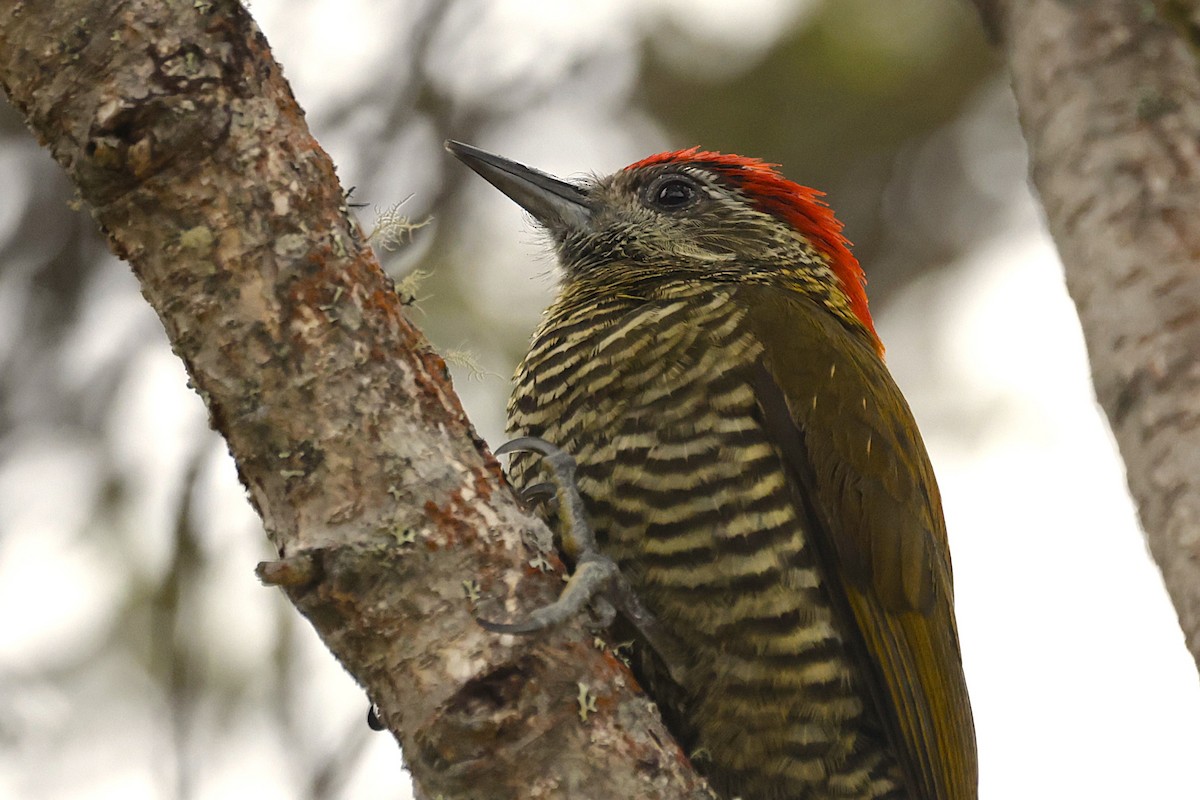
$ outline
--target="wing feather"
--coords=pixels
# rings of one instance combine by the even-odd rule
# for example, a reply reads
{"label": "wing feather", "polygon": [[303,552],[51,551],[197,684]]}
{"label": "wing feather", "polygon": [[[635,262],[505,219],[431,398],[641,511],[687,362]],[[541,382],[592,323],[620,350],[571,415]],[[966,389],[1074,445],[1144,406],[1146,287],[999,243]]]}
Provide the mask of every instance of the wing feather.
{"label": "wing feather", "polygon": [[972,800],[977,797],[977,762],[973,722],[963,671],[954,611],[951,564],[939,493],[928,456],[907,404],[871,342],[804,297],[761,286],[740,287],[739,298],[752,310],[747,320],[765,348],[755,374],[755,392],[766,422],[788,465],[791,478],[808,511],[824,573],[837,606],[860,636],[859,646],[866,656],[868,686],[910,782],[914,800]]}

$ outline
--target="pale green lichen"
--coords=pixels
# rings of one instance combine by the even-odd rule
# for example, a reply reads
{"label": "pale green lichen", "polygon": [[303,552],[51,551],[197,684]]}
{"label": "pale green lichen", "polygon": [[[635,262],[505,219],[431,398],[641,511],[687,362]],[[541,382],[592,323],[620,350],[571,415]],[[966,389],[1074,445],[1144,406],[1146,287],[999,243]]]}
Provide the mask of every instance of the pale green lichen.
{"label": "pale green lichen", "polygon": [[480,586],[478,582],[472,579],[462,580],[462,586],[465,594],[468,600],[473,603],[477,602],[480,597]]}
{"label": "pale green lichen", "polygon": [[470,380],[481,381],[488,377],[494,377],[499,378],[500,376],[485,369],[475,354],[467,349],[456,348],[446,351],[444,358],[447,363],[466,369]]}
{"label": "pale green lichen", "polygon": [[597,713],[596,698],[590,691],[589,687],[584,682],[577,682],[578,692],[576,699],[579,707],[578,713],[582,722],[587,722],[588,716],[592,713]]}
{"label": "pale green lichen", "polygon": [[413,196],[411,195],[400,202],[383,209],[375,206],[376,222],[367,238],[373,244],[386,251],[394,251],[411,241],[416,231],[432,222],[432,217],[427,217],[418,222],[414,222],[406,215],[401,213],[399,208]]}
{"label": "pale green lichen", "polygon": [[429,299],[429,296],[418,297],[417,292],[421,285],[430,275],[429,271],[414,269],[395,282],[395,291],[400,299],[402,304],[408,306]]}
{"label": "pale green lichen", "polygon": [[179,235],[179,245],[181,249],[204,251],[210,249],[215,239],[211,229],[202,225],[193,227],[183,231]]}
{"label": "pale green lichen", "polygon": [[333,240],[333,250],[336,256],[340,258],[346,257],[348,252],[343,238],[339,235],[334,235]]}

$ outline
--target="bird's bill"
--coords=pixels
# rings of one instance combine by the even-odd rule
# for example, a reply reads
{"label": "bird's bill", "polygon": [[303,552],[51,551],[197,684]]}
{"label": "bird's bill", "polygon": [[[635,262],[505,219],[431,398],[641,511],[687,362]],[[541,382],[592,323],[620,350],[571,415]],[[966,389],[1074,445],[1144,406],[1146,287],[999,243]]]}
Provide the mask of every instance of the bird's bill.
{"label": "bird's bill", "polygon": [[449,152],[513,200],[553,233],[561,234],[586,226],[591,219],[592,209],[585,191],[574,185],[530,167],[457,141],[447,140],[444,146]]}

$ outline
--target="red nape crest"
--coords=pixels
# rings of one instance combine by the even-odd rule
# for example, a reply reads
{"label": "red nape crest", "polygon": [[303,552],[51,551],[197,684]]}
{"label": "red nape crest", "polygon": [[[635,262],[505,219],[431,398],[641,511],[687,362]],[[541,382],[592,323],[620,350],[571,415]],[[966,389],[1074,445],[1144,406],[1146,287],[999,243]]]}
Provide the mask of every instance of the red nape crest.
{"label": "red nape crest", "polygon": [[772,214],[790,224],[826,256],[848,299],[852,312],[865,324],[882,356],[883,350],[870,315],[865,290],[866,279],[863,270],[849,248],[850,243],[842,233],[843,226],[822,198],[825,193],[798,184],[782,176],[775,168],[780,165],[748,157],[701,150],[697,146],[687,149],[653,155],[626,167],[626,171],[673,163],[690,165],[715,172],[742,191],[759,210]]}

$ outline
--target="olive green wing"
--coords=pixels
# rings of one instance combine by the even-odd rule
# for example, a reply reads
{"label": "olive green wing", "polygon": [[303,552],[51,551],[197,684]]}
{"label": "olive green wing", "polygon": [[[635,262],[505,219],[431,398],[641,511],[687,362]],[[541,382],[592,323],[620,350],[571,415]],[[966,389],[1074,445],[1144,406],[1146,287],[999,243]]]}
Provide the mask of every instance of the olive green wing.
{"label": "olive green wing", "polygon": [[951,564],[939,493],[927,453],[908,405],[870,341],[809,300],[765,287],[742,287],[737,300],[747,306],[747,322],[765,349],[752,378],[764,421],[782,451],[812,529],[812,536],[837,608],[859,635],[871,692],[910,783],[913,800],[974,800],[977,796],[977,762],[973,721],[964,677],[954,613]]}

